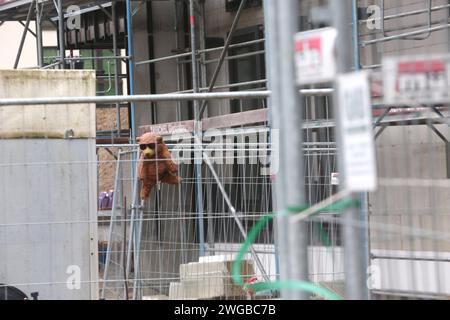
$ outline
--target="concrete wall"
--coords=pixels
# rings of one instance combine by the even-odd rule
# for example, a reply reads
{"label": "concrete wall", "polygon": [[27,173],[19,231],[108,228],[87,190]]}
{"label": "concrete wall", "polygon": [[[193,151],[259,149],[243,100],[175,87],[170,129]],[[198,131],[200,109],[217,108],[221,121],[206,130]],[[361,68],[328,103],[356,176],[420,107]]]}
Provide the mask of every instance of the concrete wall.
{"label": "concrete wall", "polygon": [[[97,217],[95,147],[95,104],[80,105],[32,106],[0,107],[0,122],[2,126],[0,133],[0,282],[16,286],[28,295],[32,292],[39,292],[39,299],[98,299]],[[89,71],[20,71],[0,71],[0,97],[11,98],[49,96],[95,96],[95,74]],[[78,275],[81,282],[79,288],[70,289],[65,283]],[[67,132],[73,133],[73,139],[64,139]]]}

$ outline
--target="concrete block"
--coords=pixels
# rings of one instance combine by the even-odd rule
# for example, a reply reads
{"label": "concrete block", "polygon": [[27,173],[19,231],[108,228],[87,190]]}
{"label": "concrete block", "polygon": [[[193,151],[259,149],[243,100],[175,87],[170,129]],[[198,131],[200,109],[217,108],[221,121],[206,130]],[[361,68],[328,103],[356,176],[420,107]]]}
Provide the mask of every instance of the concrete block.
{"label": "concrete block", "polygon": [[153,296],[145,296],[141,299],[144,300],[169,300],[169,297],[165,295],[155,295]]}
{"label": "concrete block", "polygon": [[[0,109],[0,138],[5,139],[28,138],[43,138],[64,139],[69,132],[71,138],[96,138],[95,104],[74,104],[72,105],[46,105],[24,106],[11,106]],[[95,71],[75,70],[0,70],[0,97],[5,98],[26,98],[80,96],[95,96]]]}
{"label": "concrete block", "polygon": [[182,283],[178,282],[171,282],[169,288],[169,300],[181,300],[185,299],[185,295],[186,296],[184,292]]}
{"label": "concrete block", "polygon": [[[231,270],[234,261],[226,261],[202,262],[189,263],[180,265],[180,274],[181,284],[170,285],[173,292],[173,296],[191,299],[211,299],[223,297],[240,297],[245,296],[245,291],[239,286],[234,283],[231,276]],[[241,272],[244,279],[254,275],[255,273],[252,262],[248,260],[242,261]]]}
{"label": "concrete block", "polygon": [[183,292],[187,298],[200,299],[211,299],[225,297],[240,297],[245,296],[245,292],[239,285],[235,285],[233,281],[229,275],[219,272],[215,273],[210,273],[207,277],[196,279],[186,280],[182,280]]}
{"label": "concrete block", "polygon": [[[5,188],[0,189],[0,224],[6,224],[0,232],[0,283],[21,284],[19,289],[29,296],[31,292],[39,292],[39,300],[77,300],[98,299],[98,252],[97,229],[97,185],[95,123],[95,104],[67,105],[9,106],[0,108],[0,180]],[[94,71],[0,70],[0,98],[19,98],[63,96],[94,96],[96,87]],[[77,274],[82,281],[79,288],[67,286],[66,281],[71,274]],[[86,223],[58,223],[62,221],[86,221]],[[66,132],[72,130],[71,139],[65,139]]]}
{"label": "concrete block", "polygon": [[[234,261],[227,260],[229,261],[207,262],[197,262],[185,264],[180,265],[180,280],[189,280],[196,279],[207,276],[210,274],[223,273],[224,275],[231,276],[232,265]],[[241,273],[244,278],[251,276],[255,274],[252,262],[248,260],[244,260],[241,265]]]}

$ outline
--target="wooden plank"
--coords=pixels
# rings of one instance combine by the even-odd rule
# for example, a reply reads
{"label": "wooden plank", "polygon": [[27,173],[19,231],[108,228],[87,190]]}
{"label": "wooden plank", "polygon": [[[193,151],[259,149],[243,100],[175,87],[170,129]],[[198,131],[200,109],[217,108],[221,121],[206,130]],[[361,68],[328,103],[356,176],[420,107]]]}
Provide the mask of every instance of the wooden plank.
{"label": "wooden plank", "polygon": [[193,120],[189,120],[187,121],[175,122],[167,123],[152,125],[143,126],[139,128],[139,135],[142,135],[149,132],[158,134],[164,136],[173,134],[175,131],[180,132],[182,129],[186,132],[193,132],[194,130],[194,122]]}
{"label": "wooden plank", "polygon": [[110,138],[97,138],[96,141],[97,144],[107,145],[108,144],[128,144],[130,139],[127,137],[116,137],[112,139]]}
{"label": "wooden plank", "polygon": [[268,109],[258,109],[254,110],[240,113],[236,113],[214,117],[204,119],[202,122],[202,130],[214,129],[227,128],[238,126],[253,124],[264,122],[268,121]]}
{"label": "wooden plank", "polygon": [[[245,125],[260,123],[268,121],[268,109],[259,109],[257,110],[249,111],[240,113],[236,113],[203,119],[202,122],[202,129],[205,130],[213,129],[228,128]],[[181,129],[188,133],[192,133],[194,130],[194,120],[189,120],[187,121],[175,122],[152,125],[143,126],[139,128],[139,135],[149,132],[155,133],[164,136],[173,134],[175,130],[179,131]]]}

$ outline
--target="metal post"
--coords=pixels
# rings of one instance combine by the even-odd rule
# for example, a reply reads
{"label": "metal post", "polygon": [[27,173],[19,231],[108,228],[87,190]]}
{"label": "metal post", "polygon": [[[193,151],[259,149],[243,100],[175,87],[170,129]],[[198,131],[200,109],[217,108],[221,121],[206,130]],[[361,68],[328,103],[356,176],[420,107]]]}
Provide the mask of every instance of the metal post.
{"label": "metal post", "polygon": [[[297,0],[280,1],[276,0],[266,0],[266,8],[265,25],[269,36],[266,42],[269,60],[269,86],[272,92],[270,103],[271,107],[272,127],[274,131],[279,129],[280,156],[280,168],[277,174],[275,188],[277,202],[275,206],[277,211],[281,212],[291,206],[297,206],[304,203],[304,186],[302,140],[302,103],[298,89],[295,84],[294,61],[294,35],[297,30]],[[279,255],[280,279],[284,281],[293,280],[308,281],[307,241],[307,226],[305,222],[289,224],[289,216],[278,216],[277,221],[277,247]],[[301,291],[282,290],[281,294],[283,299],[308,299],[309,295]]]}
{"label": "metal post", "polygon": [[[110,222],[109,229],[108,244],[106,256],[104,272],[103,279],[103,284],[100,296],[103,299],[105,299],[105,291],[107,286],[109,285],[108,280],[108,276],[113,239],[114,223],[114,219],[118,216],[120,220],[121,214],[117,213],[118,209],[119,182],[122,178],[122,171],[120,165],[122,159],[122,153],[119,153],[117,161],[114,188],[116,195],[113,199],[113,203]],[[124,239],[123,247],[127,246],[126,245],[126,239]],[[124,221],[124,228],[126,228],[126,221]],[[123,268],[126,269],[126,264]]]}
{"label": "metal post", "polygon": [[[235,30],[237,26],[242,12],[248,0],[242,0],[239,7],[231,27],[223,49],[222,50],[218,63],[212,77],[209,87],[208,92],[212,92],[213,89],[224,61]],[[203,114],[206,108],[207,101],[203,101],[197,120],[201,120]]]}
{"label": "metal post", "polygon": [[[297,22],[298,0],[279,1],[278,22],[279,27],[280,73],[280,91],[282,103],[277,106],[282,110],[283,131],[281,135],[281,162],[285,169],[284,173],[285,197],[284,209],[304,204],[303,150],[302,141],[303,131],[301,126],[302,121],[303,101],[295,84],[294,51],[294,35],[298,31]],[[309,281],[308,259],[307,248],[308,250],[307,222],[302,221],[296,224],[288,224],[289,255],[289,277],[294,280]],[[308,299],[310,294],[300,291],[294,291],[288,297],[292,299]]]}
{"label": "metal post", "polygon": [[[350,208],[343,211],[342,221],[344,248],[344,263],[346,275],[346,298],[352,300],[367,299],[367,291],[366,278],[364,266],[364,260],[363,246],[361,236],[362,232],[358,226],[361,218],[360,214],[356,208]],[[354,34],[351,29],[352,15],[352,0],[344,0],[340,1],[329,1],[330,9],[333,14],[333,25],[338,30],[337,49],[337,58],[338,72],[342,74],[351,71],[353,66],[353,57],[354,50],[352,46],[352,38]],[[343,168],[342,161],[339,161],[340,165],[340,171],[341,189],[345,184],[345,180],[346,174]],[[337,134],[339,142],[342,140],[338,129]],[[339,112],[335,112],[337,119],[339,124]],[[337,99],[337,93],[335,93],[335,107]],[[359,198],[356,194],[352,196],[355,199]],[[342,155],[342,151],[338,154]]]}
{"label": "metal post", "polygon": [[79,97],[54,97],[32,98],[0,98],[0,106],[23,105],[30,105],[49,104],[53,105],[58,104],[79,104],[90,103],[103,104],[119,102],[119,103],[132,102],[137,102],[176,101],[188,101],[213,100],[236,99],[262,99],[266,98],[270,95],[270,91],[235,91],[233,92],[198,93],[170,94],[129,95],[113,96],[101,96]]}
{"label": "metal post", "polygon": [[31,18],[32,12],[33,12],[34,2],[31,2],[28,12],[27,17],[26,23],[24,29],[19,47],[16,58],[14,66],[14,69],[17,69],[20,59],[25,41],[29,26]]}
{"label": "metal post", "polygon": [[[117,39],[116,8],[116,3],[112,1],[111,8],[112,31],[113,45],[113,53],[114,57],[119,56],[118,51]],[[119,95],[119,80],[118,75],[120,72],[120,68],[121,60],[115,59],[114,61],[115,65],[114,86],[116,95]],[[118,136],[120,136],[121,128],[121,123],[120,104],[116,103],[116,110],[117,130]]]}
{"label": "metal post", "polygon": [[[205,254],[204,217],[202,179],[202,160],[203,155],[201,151],[201,145],[197,147],[198,143],[197,141],[195,144],[194,160],[195,164],[196,185],[197,207],[199,228],[198,229],[200,246],[199,251],[200,256],[204,256]],[[190,0],[189,4],[190,12],[190,23],[191,45],[192,80],[193,90],[194,94],[199,92],[197,61],[196,40],[196,18],[194,0]],[[194,110],[196,122],[195,123],[194,133],[197,137],[200,143],[202,140],[202,133],[199,118],[199,102],[194,100]]]}
{"label": "metal post", "polygon": [[[360,193],[361,208],[360,212],[361,228],[361,233],[363,248],[362,248],[364,256],[362,263],[362,269],[367,271],[369,267],[370,263],[369,227],[368,206],[368,193]],[[352,27],[353,47],[354,55],[353,62],[355,70],[360,70],[361,68],[360,54],[359,31],[358,4],[358,0],[352,0]],[[370,291],[367,287],[366,298],[370,300]]]}
{"label": "metal post", "polygon": [[[273,1],[264,0],[263,4],[264,8],[265,26],[265,36],[264,34],[265,41],[266,55],[265,57],[266,69],[268,73],[267,84],[266,83],[267,88],[274,89],[272,80],[271,79],[271,75],[276,75],[276,69],[274,65],[277,61],[273,61],[271,53],[277,50],[277,37],[273,35],[276,34],[276,25],[274,24],[269,26],[267,21],[276,21],[275,10],[273,7]],[[274,95],[273,92],[271,97],[267,98],[268,104],[268,123],[270,128],[280,128],[280,121],[277,113],[272,111],[272,99],[279,99],[278,91],[277,89]],[[279,240],[275,244],[275,269],[277,277],[277,280],[280,280],[280,262],[279,247],[281,236],[278,232],[278,220],[274,220],[274,238]],[[278,210],[277,203],[277,197],[276,192],[272,192],[272,201],[274,210]],[[274,141],[272,134],[268,134],[268,139],[269,145],[272,145]],[[276,182],[272,185],[275,187]]]}
{"label": "metal post", "polygon": [[59,16],[58,25],[58,36],[59,42],[60,60],[61,64],[60,67],[65,70],[65,38],[64,17],[64,13],[63,9],[62,0],[58,0],[58,18]]}
{"label": "metal post", "polygon": [[[133,198],[131,206],[130,225],[129,229],[127,254],[126,265],[126,274],[129,275],[131,270],[131,258],[133,254],[132,250],[134,249],[134,262],[136,263],[136,254],[139,249],[137,246],[137,236],[139,220],[139,215],[140,211],[139,206],[140,201],[139,196],[139,182],[137,170],[137,166],[132,167],[133,183]],[[139,157],[139,151],[136,150],[135,152],[132,152],[132,162],[134,165],[136,159]],[[137,273],[136,264],[135,265],[134,284],[134,288],[136,288],[136,280],[138,276]],[[133,291],[133,297],[135,297],[135,291]],[[126,241],[126,239],[123,240]]]}
{"label": "metal post", "polygon": [[36,0],[36,9],[35,7],[36,13],[36,33],[37,53],[37,64],[40,68],[44,66],[43,55],[43,50],[42,29],[42,23],[41,25],[42,17],[42,11],[40,7],[39,2],[40,1]]}
{"label": "metal post", "polygon": [[[127,29],[127,36],[128,56],[131,58],[128,60],[129,68],[129,92],[130,96],[134,96],[134,55],[133,40],[132,19],[132,15],[131,0],[126,0]],[[130,110],[131,116],[131,122],[130,126],[131,132],[131,141],[135,141],[136,136],[135,123],[135,103],[131,101],[131,106]]]}
{"label": "metal post", "polygon": [[356,0],[352,0],[352,27],[353,49],[353,59],[354,59],[353,63],[356,70],[360,70],[361,68],[359,48],[359,29],[358,8],[358,1]]}
{"label": "metal post", "polygon": [[[179,7],[179,3],[178,1],[174,1],[174,22],[175,42],[175,46],[177,49],[180,48],[180,27],[179,29],[180,23],[179,14],[180,12]],[[183,74],[182,69],[180,65],[180,60],[176,58],[176,67],[177,87],[177,91],[181,91],[183,86]],[[177,122],[182,120],[181,106],[182,102],[181,101],[177,101],[177,109],[176,118]]]}
{"label": "metal post", "polygon": [[[198,53],[200,57],[199,61],[200,83],[201,87],[204,88],[208,86],[207,82],[206,53],[204,52],[206,49],[206,30],[205,11],[204,2],[202,1],[199,3],[200,7],[201,16],[199,20],[199,39],[198,44],[199,42],[199,48]],[[199,88],[199,91],[202,92],[201,88]]]}

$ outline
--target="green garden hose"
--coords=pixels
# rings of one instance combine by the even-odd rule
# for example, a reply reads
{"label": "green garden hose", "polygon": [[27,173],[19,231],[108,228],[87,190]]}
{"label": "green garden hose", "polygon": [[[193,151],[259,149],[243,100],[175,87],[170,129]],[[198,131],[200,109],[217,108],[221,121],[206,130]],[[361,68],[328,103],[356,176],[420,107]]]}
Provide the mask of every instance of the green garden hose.
{"label": "green garden hose", "polygon": [[[236,260],[233,264],[232,269],[232,277],[235,283],[241,286],[251,288],[254,292],[258,292],[266,290],[280,290],[284,289],[301,290],[315,294],[329,300],[342,300],[343,298],[335,293],[314,283],[302,281],[286,281],[264,282],[249,284],[245,284],[241,276],[241,267],[243,259],[251,246],[259,234],[269,221],[273,219],[278,215],[285,215],[291,213],[299,213],[307,209],[306,205],[301,207],[293,207],[276,214],[268,214],[259,219],[250,231],[246,240],[237,254]],[[344,199],[323,208],[317,212],[324,212],[331,211],[340,212],[346,208],[360,205],[359,201],[351,199]]]}

